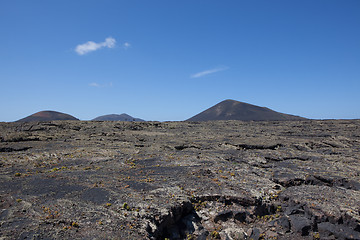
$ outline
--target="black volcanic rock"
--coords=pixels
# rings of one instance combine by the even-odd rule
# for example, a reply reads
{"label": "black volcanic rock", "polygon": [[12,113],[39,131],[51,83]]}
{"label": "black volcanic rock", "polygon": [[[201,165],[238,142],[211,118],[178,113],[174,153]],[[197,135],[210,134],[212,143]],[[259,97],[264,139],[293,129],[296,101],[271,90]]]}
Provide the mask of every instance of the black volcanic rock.
{"label": "black volcanic rock", "polygon": [[233,100],[225,100],[196,115],[186,121],[202,121],[225,120],[232,120],[255,121],[274,121],[297,120],[305,120],[305,118],[287,114],[277,112],[265,107],[261,107],[254,105]]}
{"label": "black volcanic rock", "polygon": [[80,120],[68,114],[63,113],[54,111],[40,111],[29,116],[21,119],[16,122],[28,122],[47,121],[66,120]]}
{"label": "black volcanic rock", "polygon": [[127,121],[138,122],[142,122],[146,120],[144,120],[139,118],[135,118],[127,114],[123,113],[124,114],[112,114],[100,116],[93,119],[92,121]]}
{"label": "black volcanic rock", "polygon": [[339,239],[360,239],[360,150],[360,120],[309,120],[305,121],[247,121],[167,122],[66,121],[26,123],[20,122],[0,123],[0,235],[2,240],[25,239],[145,239],[149,240],[172,239],[274,239],[282,240]]}

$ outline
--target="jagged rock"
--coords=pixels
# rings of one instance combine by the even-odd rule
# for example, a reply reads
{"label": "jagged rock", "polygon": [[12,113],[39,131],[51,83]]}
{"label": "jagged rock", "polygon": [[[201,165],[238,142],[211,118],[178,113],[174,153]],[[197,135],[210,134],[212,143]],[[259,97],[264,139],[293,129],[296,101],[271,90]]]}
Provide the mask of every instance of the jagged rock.
{"label": "jagged rock", "polygon": [[331,239],[331,237],[334,237],[334,239],[360,239],[360,233],[359,231],[355,231],[352,229],[345,226],[344,226],[333,224],[329,222],[323,222],[318,224],[318,230],[320,234],[321,239]]}
{"label": "jagged rock", "polygon": [[259,240],[260,238],[260,234],[261,234],[259,229],[258,228],[255,228],[251,229],[251,234],[248,235],[250,235],[249,239]]}
{"label": "jagged rock", "polygon": [[12,152],[25,151],[31,148],[31,147],[16,148],[8,147],[3,147],[5,148],[0,148],[0,152]]}
{"label": "jagged rock", "polygon": [[243,229],[235,225],[236,226],[232,226],[230,225],[219,234],[222,236],[222,239],[235,240],[244,240],[246,239],[246,235]]}
{"label": "jagged rock", "polygon": [[234,212],[234,219],[240,222],[246,222],[246,214],[247,216],[246,212],[245,212],[238,211]]}
{"label": "jagged rock", "polygon": [[295,214],[290,216],[291,226],[292,230],[295,232],[301,233],[301,236],[308,236],[310,231],[312,227],[312,223],[311,220],[308,219],[302,215]]}
{"label": "jagged rock", "polygon": [[288,207],[287,208],[285,212],[285,215],[290,216],[290,215],[299,214],[303,214],[305,213],[304,208],[305,207],[301,204],[297,204],[295,205],[291,205]]}
{"label": "jagged rock", "polygon": [[280,227],[286,232],[290,231],[291,226],[288,217],[284,216],[276,220],[273,221],[275,221],[274,225],[277,227]]}
{"label": "jagged rock", "polygon": [[230,210],[226,210],[228,211],[223,211],[217,214],[214,218],[214,222],[217,223],[218,221],[222,221],[224,222],[228,220],[233,217],[233,212]]}

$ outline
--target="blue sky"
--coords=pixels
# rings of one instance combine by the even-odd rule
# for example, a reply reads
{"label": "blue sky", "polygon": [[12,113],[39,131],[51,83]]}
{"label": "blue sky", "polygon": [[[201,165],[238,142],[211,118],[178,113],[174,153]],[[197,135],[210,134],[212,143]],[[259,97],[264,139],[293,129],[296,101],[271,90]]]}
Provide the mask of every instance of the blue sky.
{"label": "blue sky", "polygon": [[97,0],[31,0],[0,0],[0,121],[14,121],[42,110],[54,110],[70,114],[83,120],[88,120],[104,114],[125,113],[147,120],[184,120],[225,99],[232,99],[270,108],[277,111],[316,119],[333,118],[360,118],[360,0],[247,0],[215,0],[151,0]]}

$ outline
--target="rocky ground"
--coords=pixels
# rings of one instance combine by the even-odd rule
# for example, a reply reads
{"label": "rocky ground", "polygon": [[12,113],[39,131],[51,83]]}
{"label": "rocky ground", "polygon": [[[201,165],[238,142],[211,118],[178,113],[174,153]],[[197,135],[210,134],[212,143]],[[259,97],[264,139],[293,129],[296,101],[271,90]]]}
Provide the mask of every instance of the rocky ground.
{"label": "rocky ground", "polygon": [[360,120],[340,120],[334,121],[255,122],[223,121],[198,123],[194,122],[92,122],[60,121],[36,123],[0,123],[0,239],[360,239]]}

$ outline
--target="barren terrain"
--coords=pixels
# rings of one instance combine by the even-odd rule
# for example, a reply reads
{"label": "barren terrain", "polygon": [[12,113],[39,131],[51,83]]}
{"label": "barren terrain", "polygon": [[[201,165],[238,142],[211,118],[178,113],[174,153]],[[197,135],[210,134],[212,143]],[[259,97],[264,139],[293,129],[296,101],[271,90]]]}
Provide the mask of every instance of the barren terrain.
{"label": "barren terrain", "polygon": [[360,120],[336,120],[320,121],[265,122],[220,121],[212,122],[106,122],[60,121],[34,123],[0,123],[0,239],[319,239],[360,239]]}

